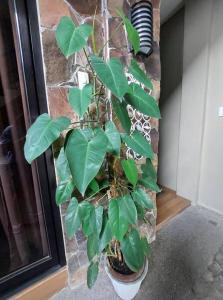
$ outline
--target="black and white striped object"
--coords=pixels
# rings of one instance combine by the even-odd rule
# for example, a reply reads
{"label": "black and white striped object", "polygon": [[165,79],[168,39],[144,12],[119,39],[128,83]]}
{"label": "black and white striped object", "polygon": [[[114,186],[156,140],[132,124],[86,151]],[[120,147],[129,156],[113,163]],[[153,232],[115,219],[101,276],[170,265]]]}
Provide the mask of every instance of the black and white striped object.
{"label": "black and white striped object", "polygon": [[134,4],[131,8],[130,14],[131,22],[134,27],[137,31],[139,35],[140,39],[140,52],[146,55],[150,55],[152,53],[153,49],[153,8],[151,3],[152,2],[143,0]]}

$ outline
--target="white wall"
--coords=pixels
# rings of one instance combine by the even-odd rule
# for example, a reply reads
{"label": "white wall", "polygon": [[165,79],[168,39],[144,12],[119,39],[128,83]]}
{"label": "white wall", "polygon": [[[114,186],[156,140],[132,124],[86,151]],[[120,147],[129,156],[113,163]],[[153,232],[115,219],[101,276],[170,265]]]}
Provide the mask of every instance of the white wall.
{"label": "white wall", "polygon": [[202,158],[200,182],[199,188],[198,203],[223,213],[223,117],[218,117],[218,107],[223,106],[223,0],[213,0],[213,5],[212,12],[213,12],[211,36],[210,41],[210,50],[208,75],[207,98],[205,118],[204,137],[202,147]]}
{"label": "white wall", "polygon": [[181,106],[182,78],[183,56],[183,46],[184,24],[184,9],[182,9],[176,14],[161,27],[160,46],[162,79],[161,77],[161,87],[160,107],[162,119],[160,120],[159,131],[160,136],[159,153],[159,163],[158,176],[160,184],[176,191],[177,175],[178,147],[179,141],[180,108]]}
{"label": "white wall", "polygon": [[201,160],[201,147],[203,131],[203,120],[204,116],[206,95],[208,59],[209,53],[209,36],[211,25],[211,10],[212,0],[187,0],[185,8],[184,44],[183,80],[182,83],[182,94],[181,113],[179,147],[178,171],[177,180],[177,193],[185,198],[195,202],[197,199],[200,168]]}
{"label": "white wall", "polygon": [[[182,91],[179,132],[180,131],[178,143],[179,148],[176,188],[177,194],[190,200],[195,204],[199,204],[223,214],[223,117],[218,117],[218,110],[219,106],[223,106],[223,0],[185,0],[185,7],[184,41],[183,56],[183,70]],[[166,167],[161,165],[163,170]],[[172,132],[167,133],[171,136]]]}

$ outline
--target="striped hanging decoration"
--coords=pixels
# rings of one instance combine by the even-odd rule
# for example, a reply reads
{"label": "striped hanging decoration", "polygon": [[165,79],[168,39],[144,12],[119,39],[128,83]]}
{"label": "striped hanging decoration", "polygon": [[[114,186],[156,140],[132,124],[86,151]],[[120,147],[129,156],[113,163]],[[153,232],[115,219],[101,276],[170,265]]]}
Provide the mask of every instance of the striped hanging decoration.
{"label": "striped hanging decoration", "polygon": [[143,0],[136,3],[131,7],[130,16],[132,24],[137,31],[139,35],[140,39],[140,53],[147,55],[151,54],[153,50],[153,8],[151,3],[152,2]]}

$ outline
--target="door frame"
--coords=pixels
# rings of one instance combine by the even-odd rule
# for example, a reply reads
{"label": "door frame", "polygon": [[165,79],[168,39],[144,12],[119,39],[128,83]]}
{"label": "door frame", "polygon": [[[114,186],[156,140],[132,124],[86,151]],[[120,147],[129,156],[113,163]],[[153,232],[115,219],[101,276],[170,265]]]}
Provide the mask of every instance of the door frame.
{"label": "door frame", "polygon": [[[8,0],[15,44],[19,76],[22,96],[26,111],[26,124],[27,128],[32,124],[38,115],[48,111],[45,81],[44,77],[42,53],[38,17],[38,9],[36,0]],[[38,178],[42,201],[43,211],[45,216],[45,221],[47,232],[49,248],[50,254],[38,261],[9,274],[0,280],[0,293],[11,291],[16,292],[65,265],[66,261],[60,212],[55,202],[55,198],[56,180],[52,151],[50,148],[46,153],[36,160],[34,164],[38,172]]]}

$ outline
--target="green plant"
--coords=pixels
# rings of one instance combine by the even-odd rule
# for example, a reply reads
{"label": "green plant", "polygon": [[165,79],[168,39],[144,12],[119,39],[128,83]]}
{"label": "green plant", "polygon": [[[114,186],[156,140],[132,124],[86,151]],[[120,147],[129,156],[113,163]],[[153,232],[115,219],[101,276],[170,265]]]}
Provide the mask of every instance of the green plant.
{"label": "green plant", "polygon": [[[59,182],[56,191],[56,203],[59,205],[69,200],[65,219],[67,236],[71,239],[80,227],[87,239],[87,252],[90,263],[87,276],[88,287],[92,287],[97,277],[99,260],[102,253],[124,261],[132,271],[137,272],[142,268],[145,258],[149,251],[149,245],[145,237],[141,237],[137,225],[139,219],[144,220],[145,210],[153,208],[153,202],[149,195],[144,191],[144,187],[157,192],[159,188],[156,183],[156,173],[151,162],[154,156],[151,146],[139,131],[131,132],[131,124],[126,107],[129,104],[144,114],[156,118],[161,118],[158,105],[151,95],[138,85],[134,83],[129,85],[124,71],[124,67],[119,59],[115,58],[105,61],[102,56],[103,48],[96,53],[96,46],[92,37],[94,53],[89,54],[87,47],[88,38],[94,34],[93,27],[87,24],[76,26],[69,17],[62,17],[56,31],[56,40],[61,51],[67,58],[79,51],[83,51],[87,60],[86,66],[82,66],[91,79],[91,83],[81,89],[74,87],[69,89],[68,100],[73,110],[79,116],[80,121],[72,123],[68,117],[60,117],[54,120],[47,114],[40,115],[29,129],[27,133],[24,151],[26,160],[30,163],[48,149],[59,137],[62,142],[56,162],[57,173]],[[128,70],[149,92],[152,88],[152,83],[133,58]],[[122,21],[134,50],[135,54],[139,51],[139,38],[137,32],[126,17],[121,12]],[[126,145],[130,147],[136,152],[146,158],[146,164],[141,167],[136,165],[135,161],[126,157]],[[111,94],[107,93],[109,89]]]}

